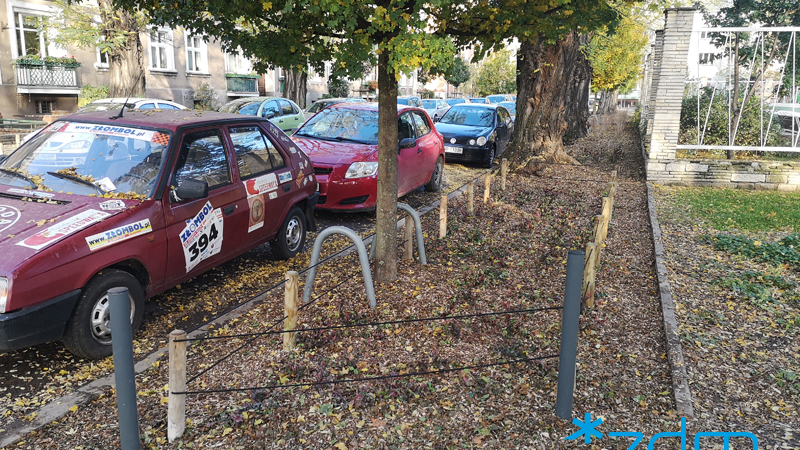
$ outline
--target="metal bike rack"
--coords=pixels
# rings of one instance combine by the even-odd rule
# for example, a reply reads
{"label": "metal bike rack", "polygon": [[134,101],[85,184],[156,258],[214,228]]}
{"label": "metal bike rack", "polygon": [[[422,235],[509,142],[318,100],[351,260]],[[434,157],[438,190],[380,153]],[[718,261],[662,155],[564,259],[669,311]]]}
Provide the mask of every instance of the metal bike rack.
{"label": "metal bike rack", "polygon": [[[417,212],[407,204],[403,203],[397,203],[397,207],[407,212],[412,218],[414,222],[419,257],[421,265],[427,265],[427,262],[425,250],[424,241],[420,218]],[[374,259],[376,250],[375,242],[375,236],[370,247],[369,259]]]}
{"label": "metal bike rack", "polygon": [[320,232],[315,241],[310,262],[310,268],[307,274],[303,296],[303,303],[308,303],[313,287],[316,271],[316,266],[319,261],[321,246],[324,240],[328,237],[335,234],[343,235],[347,237],[353,242],[357,249],[361,266],[366,289],[371,308],[376,308],[376,301],[373,282],[370,269],[366,248],[361,238],[352,230],[348,228],[339,226],[333,226],[325,229]]}

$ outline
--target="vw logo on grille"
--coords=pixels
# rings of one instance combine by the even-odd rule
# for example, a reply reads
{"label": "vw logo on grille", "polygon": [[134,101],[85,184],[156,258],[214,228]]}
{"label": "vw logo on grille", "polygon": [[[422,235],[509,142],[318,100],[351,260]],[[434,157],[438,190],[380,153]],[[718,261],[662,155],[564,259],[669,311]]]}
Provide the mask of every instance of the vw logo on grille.
{"label": "vw logo on grille", "polygon": [[454,144],[456,143],[456,139],[455,138],[451,138],[450,143]]}

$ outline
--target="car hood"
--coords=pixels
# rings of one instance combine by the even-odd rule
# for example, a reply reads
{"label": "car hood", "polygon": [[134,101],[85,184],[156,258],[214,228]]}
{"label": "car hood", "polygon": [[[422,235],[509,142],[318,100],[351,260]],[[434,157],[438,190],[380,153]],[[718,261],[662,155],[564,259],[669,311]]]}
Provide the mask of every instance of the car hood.
{"label": "car hood", "polygon": [[137,200],[111,199],[36,191],[0,186],[0,251],[4,256],[0,261],[0,269],[10,270],[24,260],[69,236],[107,219],[141,202]]}
{"label": "car hood", "polygon": [[346,142],[331,141],[294,136],[293,139],[298,146],[308,155],[313,164],[347,164],[358,161],[377,161],[377,145]]}
{"label": "car hood", "polygon": [[492,131],[493,127],[468,126],[453,124],[446,124],[439,122],[434,126],[440,134],[447,138],[471,137],[486,136]]}

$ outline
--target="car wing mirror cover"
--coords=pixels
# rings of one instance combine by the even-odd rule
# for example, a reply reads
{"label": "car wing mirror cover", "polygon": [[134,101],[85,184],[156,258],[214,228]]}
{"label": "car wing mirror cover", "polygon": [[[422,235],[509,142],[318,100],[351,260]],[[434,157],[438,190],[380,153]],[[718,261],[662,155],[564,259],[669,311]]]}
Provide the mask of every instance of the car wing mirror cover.
{"label": "car wing mirror cover", "polygon": [[414,138],[405,138],[401,140],[400,139],[399,146],[398,151],[399,151],[405,148],[412,148],[416,146],[416,139]]}
{"label": "car wing mirror cover", "polygon": [[184,200],[204,198],[208,197],[208,184],[206,181],[189,178],[182,181],[172,192],[173,200],[180,201]]}

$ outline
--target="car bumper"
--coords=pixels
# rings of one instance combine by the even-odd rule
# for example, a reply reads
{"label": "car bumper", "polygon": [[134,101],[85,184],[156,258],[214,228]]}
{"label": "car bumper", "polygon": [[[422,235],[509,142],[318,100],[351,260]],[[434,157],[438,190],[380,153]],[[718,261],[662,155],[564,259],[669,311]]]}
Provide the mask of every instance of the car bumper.
{"label": "car bumper", "polygon": [[67,293],[31,307],[0,315],[0,352],[12,351],[51,341],[58,340],[63,337],[66,325],[81,294],[81,290],[79,289]]}
{"label": "car bumper", "polygon": [[377,202],[377,177],[373,176],[353,179],[346,179],[334,169],[330,174],[322,174],[318,172],[315,176],[319,185],[319,198],[316,208],[317,210],[359,212],[374,210]]}
{"label": "car bumper", "polygon": [[489,150],[487,147],[479,147],[457,146],[449,144],[447,146],[461,149],[462,153],[458,153],[447,151],[445,153],[445,158],[446,162],[478,162],[483,161],[487,158]]}

